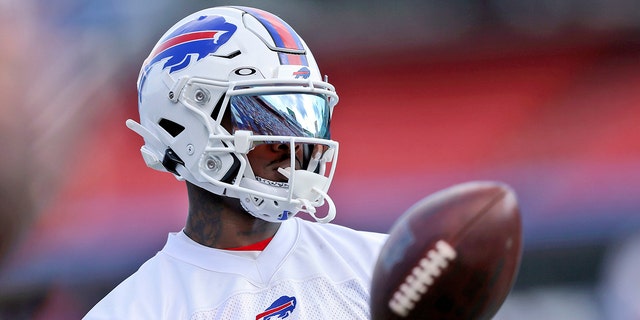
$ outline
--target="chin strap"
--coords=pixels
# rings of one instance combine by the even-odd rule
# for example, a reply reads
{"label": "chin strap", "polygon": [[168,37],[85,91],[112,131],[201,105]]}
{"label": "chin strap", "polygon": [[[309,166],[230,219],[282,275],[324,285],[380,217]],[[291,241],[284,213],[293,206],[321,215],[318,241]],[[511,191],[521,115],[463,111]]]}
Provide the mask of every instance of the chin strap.
{"label": "chin strap", "polygon": [[313,206],[309,200],[304,199],[300,199],[304,205],[304,211],[312,217],[319,223],[327,223],[331,221],[335,218],[336,214],[336,210],[335,205],[332,199],[328,195],[328,194],[319,189],[314,187],[312,190],[320,194],[323,200],[326,200],[328,207],[328,212],[324,217],[320,218],[315,214],[317,208]]}

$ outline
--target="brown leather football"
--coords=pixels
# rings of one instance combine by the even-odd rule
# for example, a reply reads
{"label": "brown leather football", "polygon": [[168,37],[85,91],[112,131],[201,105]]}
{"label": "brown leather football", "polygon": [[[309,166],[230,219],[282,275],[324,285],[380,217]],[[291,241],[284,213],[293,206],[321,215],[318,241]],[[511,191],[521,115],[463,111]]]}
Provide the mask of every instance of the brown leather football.
{"label": "brown leather football", "polygon": [[503,183],[488,181],[473,181],[447,188],[423,199],[407,210],[391,228],[388,239],[382,249],[374,270],[371,292],[371,315],[373,320],[392,319],[474,319],[491,319],[500,308],[513,286],[519,268],[522,252],[522,225],[517,198],[513,190]]}

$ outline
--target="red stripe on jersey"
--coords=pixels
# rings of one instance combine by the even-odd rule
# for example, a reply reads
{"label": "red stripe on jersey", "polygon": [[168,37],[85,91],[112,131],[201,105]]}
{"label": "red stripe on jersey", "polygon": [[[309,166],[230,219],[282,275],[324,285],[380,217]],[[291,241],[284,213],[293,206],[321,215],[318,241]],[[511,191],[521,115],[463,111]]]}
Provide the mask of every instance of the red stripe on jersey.
{"label": "red stripe on jersey", "polygon": [[230,248],[224,249],[226,250],[239,251],[263,251],[273,238],[274,237],[270,237],[266,239],[246,246],[245,246]]}

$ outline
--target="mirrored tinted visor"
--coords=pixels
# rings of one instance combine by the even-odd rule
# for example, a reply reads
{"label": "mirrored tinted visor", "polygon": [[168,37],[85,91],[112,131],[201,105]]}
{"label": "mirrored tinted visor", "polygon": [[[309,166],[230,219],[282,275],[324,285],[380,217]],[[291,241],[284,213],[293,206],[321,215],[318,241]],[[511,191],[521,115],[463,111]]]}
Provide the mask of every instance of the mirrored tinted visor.
{"label": "mirrored tinted visor", "polygon": [[231,119],[234,130],[248,130],[257,135],[284,136],[291,136],[330,139],[329,127],[330,119],[330,106],[325,96],[305,93],[280,93],[278,94],[250,95],[230,96]]}

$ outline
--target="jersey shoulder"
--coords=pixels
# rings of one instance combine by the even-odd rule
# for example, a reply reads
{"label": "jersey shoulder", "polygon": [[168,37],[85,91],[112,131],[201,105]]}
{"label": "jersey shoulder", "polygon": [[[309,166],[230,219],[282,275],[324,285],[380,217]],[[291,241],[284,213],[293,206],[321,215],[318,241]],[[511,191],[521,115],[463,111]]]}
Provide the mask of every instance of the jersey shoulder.
{"label": "jersey shoulder", "polygon": [[130,318],[161,318],[162,314],[152,314],[160,309],[152,307],[156,301],[161,301],[159,294],[164,290],[160,290],[161,284],[156,280],[162,277],[157,272],[158,268],[156,266],[162,258],[159,254],[148,260],[134,273],[128,277],[117,286],[93,307],[82,320],[97,319]]}
{"label": "jersey shoulder", "polygon": [[366,231],[356,230],[349,227],[335,224],[323,224],[301,220],[300,227],[298,246],[311,246],[306,252],[316,252],[332,259],[335,266],[338,260],[342,261],[346,266],[354,271],[363,279],[368,279],[371,275],[375,263],[382,247],[388,237],[388,234]]}

